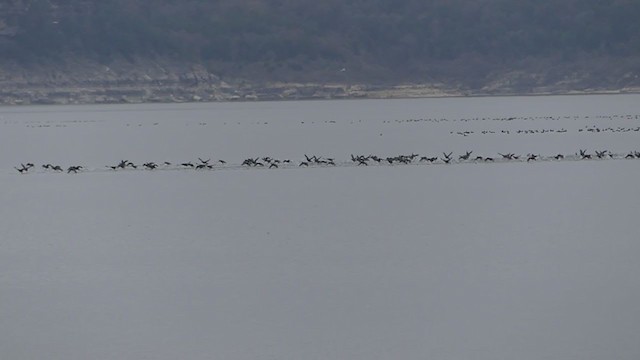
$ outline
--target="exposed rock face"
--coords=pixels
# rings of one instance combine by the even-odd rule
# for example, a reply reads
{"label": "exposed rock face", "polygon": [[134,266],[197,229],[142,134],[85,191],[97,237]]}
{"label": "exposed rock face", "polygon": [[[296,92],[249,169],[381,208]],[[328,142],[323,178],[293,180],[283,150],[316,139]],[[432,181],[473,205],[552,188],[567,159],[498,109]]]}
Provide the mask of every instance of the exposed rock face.
{"label": "exposed rock face", "polygon": [[0,65],[0,104],[54,104],[171,102],[308,99],[354,98],[367,97],[391,97],[449,95],[457,94],[454,89],[445,90],[442,85],[426,86],[390,86],[386,87],[345,84],[285,83],[253,83],[232,79],[222,79],[202,66],[195,64],[188,65],[156,62],[140,62],[136,63],[116,62],[108,66],[87,62],[69,63],[59,67],[43,66],[31,66],[27,69],[17,64],[8,64]]}
{"label": "exposed rock face", "polygon": [[179,102],[236,101],[306,99],[379,98],[490,95],[582,93],[605,92],[640,92],[640,86],[633,86],[639,79],[627,79],[627,86],[609,87],[584,87],[585,80],[579,76],[568,77],[556,82],[550,82],[544,75],[516,71],[497,74],[479,89],[470,89],[457,84],[447,85],[442,83],[386,85],[335,83],[307,83],[253,82],[246,80],[222,78],[201,65],[145,60],[128,61],[120,60],[106,65],[88,61],[68,61],[63,64],[30,65],[26,67],[16,63],[0,63],[0,104],[57,104]]}

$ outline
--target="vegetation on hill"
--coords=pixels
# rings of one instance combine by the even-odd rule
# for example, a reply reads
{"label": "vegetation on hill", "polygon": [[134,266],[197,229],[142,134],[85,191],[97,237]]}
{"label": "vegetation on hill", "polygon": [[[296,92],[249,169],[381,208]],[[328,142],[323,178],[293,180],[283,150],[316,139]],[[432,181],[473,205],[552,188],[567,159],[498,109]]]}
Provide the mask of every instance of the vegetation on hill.
{"label": "vegetation on hill", "polygon": [[0,9],[0,59],[24,62],[57,62],[76,56],[108,64],[112,58],[167,58],[204,64],[217,73],[261,79],[298,80],[341,80],[404,81],[456,80],[472,86],[482,84],[489,75],[500,71],[524,69],[562,78],[572,71],[586,71],[619,79],[640,74],[640,0],[271,0],[8,0]]}

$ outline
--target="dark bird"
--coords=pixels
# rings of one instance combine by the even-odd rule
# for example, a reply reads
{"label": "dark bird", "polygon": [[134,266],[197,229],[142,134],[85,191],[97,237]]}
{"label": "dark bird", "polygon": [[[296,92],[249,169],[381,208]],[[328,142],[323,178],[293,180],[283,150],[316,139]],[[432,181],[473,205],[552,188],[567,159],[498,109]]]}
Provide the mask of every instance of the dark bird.
{"label": "dark bird", "polygon": [[465,161],[469,159],[469,158],[472,153],[472,151],[467,151],[464,155],[460,155],[459,158],[459,160],[465,160]]}
{"label": "dark bird", "polygon": [[20,164],[21,166],[21,168],[13,167],[22,174],[26,172],[30,169],[30,166],[25,166],[24,164]]}
{"label": "dark bird", "polygon": [[592,157],[591,155],[586,153],[586,150],[580,150],[580,153],[581,159],[591,159]]}
{"label": "dark bird", "polygon": [[72,173],[70,172],[76,173],[84,167],[80,166],[71,166],[67,169],[67,173]]}
{"label": "dark bird", "polygon": [[604,158],[605,157],[607,152],[608,152],[607,150],[601,151],[597,151],[596,149],[595,153],[596,151],[596,156],[600,159]]}

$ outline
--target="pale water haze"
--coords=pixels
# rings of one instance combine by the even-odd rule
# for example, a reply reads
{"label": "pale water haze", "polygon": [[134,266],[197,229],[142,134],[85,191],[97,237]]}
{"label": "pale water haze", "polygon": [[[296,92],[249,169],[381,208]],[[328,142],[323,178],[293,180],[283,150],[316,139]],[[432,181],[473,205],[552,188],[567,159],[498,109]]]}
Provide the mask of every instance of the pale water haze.
{"label": "pale water haze", "polygon": [[[475,359],[615,359],[640,359],[640,224],[636,216],[640,211],[640,159],[624,159],[627,153],[640,150],[640,95],[583,96],[141,105],[1,108],[0,122],[0,357],[8,359]],[[349,155],[395,156],[406,153],[441,157],[453,151],[454,165],[413,161],[411,165],[354,166]],[[239,166],[246,157],[291,158],[292,165],[273,169]],[[120,161],[169,163],[173,165],[155,170],[111,170]],[[337,166],[297,167],[304,155],[335,158]],[[227,161],[204,171],[176,167],[177,162],[199,162],[198,158]],[[56,173],[40,167],[45,163],[85,166],[79,174]],[[541,154],[544,161],[501,161],[498,153]],[[579,160],[578,150],[611,152],[615,158]],[[495,161],[456,161],[466,151]],[[36,166],[24,175],[13,169],[30,161]],[[544,156],[566,154],[567,160],[553,162]]]}

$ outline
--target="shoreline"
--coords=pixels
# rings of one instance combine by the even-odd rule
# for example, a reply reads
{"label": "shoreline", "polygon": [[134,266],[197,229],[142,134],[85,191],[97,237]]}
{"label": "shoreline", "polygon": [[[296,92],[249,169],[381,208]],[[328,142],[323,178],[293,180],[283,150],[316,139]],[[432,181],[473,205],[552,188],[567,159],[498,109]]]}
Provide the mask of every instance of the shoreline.
{"label": "shoreline", "polygon": [[640,88],[602,89],[577,90],[571,89],[543,89],[546,91],[468,91],[451,88],[438,84],[418,84],[389,86],[371,85],[323,84],[287,84],[281,83],[262,86],[250,86],[239,88],[228,86],[211,86],[201,87],[181,86],[87,87],[57,87],[52,86],[5,90],[0,90],[0,107],[44,105],[88,105],[121,104],[155,104],[238,102],[301,101],[323,100],[394,99],[459,98],[498,97],[561,96],[592,95],[627,95],[640,93]]}
{"label": "shoreline", "polygon": [[84,59],[72,59],[58,66],[43,64],[29,67],[14,63],[0,63],[0,106],[26,105],[122,104],[217,102],[364,99],[390,99],[468,97],[576,95],[599,94],[627,94],[640,93],[640,80],[628,79],[602,79],[590,73],[579,73],[562,76],[552,76],[543,72],[508,69],[492,75],[480,83],[471,85],[456,77],[434,79],[414,78],[383,81],[365,77],[353,78],[345,73],[339,78],[334,74],[320,80],[301,80],[290,79],[283,81],[258,77],[222,75],[200,64],[183,63],[162,59],[155,61],[140,59],[133,61],[115,60],[107,65]]}

